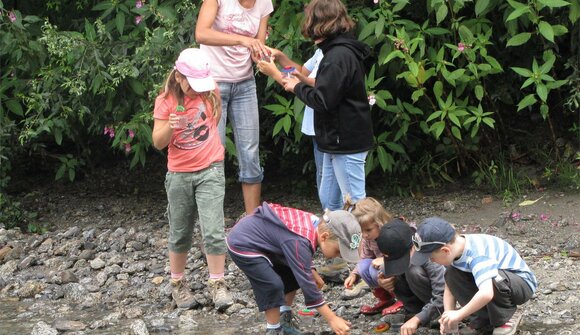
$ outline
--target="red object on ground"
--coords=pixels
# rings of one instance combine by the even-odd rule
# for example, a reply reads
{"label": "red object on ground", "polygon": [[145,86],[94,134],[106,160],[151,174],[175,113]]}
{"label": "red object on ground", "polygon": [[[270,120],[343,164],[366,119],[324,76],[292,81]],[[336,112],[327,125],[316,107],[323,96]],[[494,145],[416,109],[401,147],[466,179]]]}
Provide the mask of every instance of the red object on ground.
{"label": "red object on ground", "polygon": [[390,329],[390,325],[387,323],[382,323],[378,325],[373,329],[375,331],[373,332],[380,333],[385,332],[389,330]]}
{"label": "red object on ground", "polygon": [[316,312],[306,308],[299,311],[298,312],[299,315],[304,316],[314,316]]}
{"label": "red object on ground", "polygon": [[403,308],[404,307],[402,302],[400,301],[396,301],[395,303],[390,306],[383,309],[382,311],[382,315],[394,314],[402,310]]}
{"label": "red object on ground", "polygon": [[383,309],[397,302],[393,294],[381,288],[376,288],[372,290],[373,295],[379,300],[375,305],[371,306],[369,305],[365,305],[361,306],[360,311],[363,314],[369,315],[376,314],[380,313]]}

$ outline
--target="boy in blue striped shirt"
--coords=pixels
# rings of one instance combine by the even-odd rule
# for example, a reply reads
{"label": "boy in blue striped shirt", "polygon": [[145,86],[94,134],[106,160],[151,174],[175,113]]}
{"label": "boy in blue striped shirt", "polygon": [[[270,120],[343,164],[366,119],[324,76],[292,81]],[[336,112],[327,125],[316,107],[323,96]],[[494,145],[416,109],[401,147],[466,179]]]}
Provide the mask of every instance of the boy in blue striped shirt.
{"label": "boy in blue striped shirt", "polygon": [[[445,277],[444,310],[440,320],[441,332],[444,333],[456,328],[458,323],[463,319],[471,316],[471,327],[476,329],[478,334],[509,335],[516,333],[517,323],[512,318],[518,306],[529,300],[537,289],[537,280],[517,251],[507,242],[494,236],[483,234],[471,234],[459,235],[449,223],[442,219],[433,217],[425,220],[418,229],[413,239],[415,252],[411,260],[412,265],[420,265],[430,259],[434,262],[447,266]],[[456,311],[456,301],[462,307]]]}

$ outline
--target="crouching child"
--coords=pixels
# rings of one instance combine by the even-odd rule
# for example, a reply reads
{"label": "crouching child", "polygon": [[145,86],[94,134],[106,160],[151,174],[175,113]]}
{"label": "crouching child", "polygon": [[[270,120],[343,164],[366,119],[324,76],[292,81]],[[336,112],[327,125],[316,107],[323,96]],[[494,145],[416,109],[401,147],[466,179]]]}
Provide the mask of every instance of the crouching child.
{"label": "crouching child", "polygon": [[301,334],[292,320],[292,312],[291,307],[297,290],[302,289],[306,307],[311,309],[316,308],[336,334],[344,335],[350,333],[350,323],[335,314],[326,303],[320,289],[322,281],[312,266],[314,253],[318,247],[326,258],[341,257],[352,264],[358,262],[358,249],[361,237],[359,222],[352,214],[344,210],[326,211],[322,218],[300,210],[264,202],[255,212],[239,221],[229,233],[226,240],[231,258],[244,273],[251,284],[259,310],[264,312],[267,323],[266,335],[289,334]]}
{"label": "crouching child", "polygon": [[[438,218],[428,218],[418,229],[413,241],[416,251],[411,262],[418,265],[430,260],[448,267],[445,275],[444,312],[440,320],[442,333],[454,330],[461,320],[471,317],[470,328],[476,329],[478,334],[510,335],[515,333],[522,313],[515,313],[518,305],[523,304],[532,297],[537,287],[537,280],[517,251],[507,242],[497,237],[485,234],[457,234],[454,228],[445,220]],[[456,301],[462,307],[456,310]]]}

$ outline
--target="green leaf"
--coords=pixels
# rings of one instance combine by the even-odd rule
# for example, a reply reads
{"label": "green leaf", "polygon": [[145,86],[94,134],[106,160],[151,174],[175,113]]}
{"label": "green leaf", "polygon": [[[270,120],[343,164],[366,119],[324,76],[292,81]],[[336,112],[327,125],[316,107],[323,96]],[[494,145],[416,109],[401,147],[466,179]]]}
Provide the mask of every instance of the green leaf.
{"label": "green leaf", "polygon": [[430,122],[430,121],[435,119],[441,116],[442,112],[443,111],[436,111],[434,112],[430,115],[426,121],[426,122]]}
{"label": "green leaf", "polygon": [[381,35],[385,26],[385,17],[381,15],[377,21],[374,31],[377,38]]}
{"label": "green leaf", "polygon": [[527,5],[523,4],[513,0],[507,0],[507,1],[510,5],[511,6],[515,9],[527,7]]}
{"label": "green leaf", "polygon": [[521,89],[522,89],[530,85],[535,82],[535,79],[532,77],[529,78],[522,84]]}
{"label": "green leaf", "polygon": [[405,150],[404,149],[400,144],[392,142],[387,142],[386,145],[391,151],[396,152],[401,154],[405,154]]}
{"label": "green leaf", "polygon": [[273,130],[272,135],[272,137],[274,137],[281,131],[284,126],[284,121],[283,119],[279,119],[276,123]]}
{"label": "green leaf", "polygon": [[283,120],[283,124],[285,133],[288,134],[289,134],[291,125],[292,125],[292,120],[290,116],[291,115],[285,115],[282,120]]}
{"label": "green leaf", "polygon": [[18,101],[19,100],[14,99],[10,99],[5,101],[5,103],[8,109],[14,114],[18,116],[24,116],[23,110],[22,107]]}
{"label": "green leaf", "polygon": [[124,35],[123,34],[125,23],[125,15],[124,13],[119,11],[116,16],[115,21],[115,23],[117,30],[120,34],[120,35]]}
{"label": "green leaf", "polygon": [[396,57],[397,58],[403,58],[404,60],[404,55],[400,50],[396,50],[392,52],[384,59],[383,65],[388,63],[391,60]]}
{"label": "green leaf", "polygon": [[506,22],[516,19],[524,14],[530,13],[530,8],[527,6],[523,7],[521,7],[516,9],[510,14],[506,20]]}
{"label": "green leaf", "polygon": [[544,120],[546,120],[549,114],[549,106],[545,104],[542,104],[540,107],[540,113],[542,116]]}
{"label": "green leaf", "polygon": [[489,4],[489,0],[478,0],[476,1],[475,12],[476,16],[478,16],[483,12],[485,11]]}
{"label": "green leaf", "polygon": [[57,171],[57,172],[55,176],[55,180],[60,180],[63,176],[66,171],[66,166],[65,164],[61,164],[61,165]]}
{"label": "green leaf", "polygon": [[454,126],[451,129],[451,131],[454,136],[455,137],[460,140],[462,139],[460,129],[458,127]]}
{"label": "green leaf", "polygon": [[532,73],[529,69],[517,67],[511,67],[512,70],[521,76],[526,77],[532,77],[533,75],[533,71]]}
{"label": "green leaf", "polygon": [[566,26],[560,25],[552,25],[553,33],[554,31],[554,36],[560,36],[565,34],[568,33],[568,30]]}
{"label": "green leaf", "polygon": [[461,38],[462,41],[469,43],[474,40],[473,32],[472,34],[471,30],[464,25],[461,25],[459,28],[459,34]]}
{"label": "green leaf", "polygon": [[542,101],[545,102],[547,101],[548,92],[547,87],[543,84],[538,84],[536,87],[536,92]]}
{"label": "green leaf", "polygon": [[490,128],[494,128],[495,120],[492,118],[488,117],[484,117],[482,120],[482,122],[489,126]]}
{"label": "green leaf", "polygon": [[580,1],[574,1],[571,3],[570,10],[568,17],[571,23],[574,24],[580,19]]}
{"label": "green leaf", "polygon": [[442,94],[443,90],[443,83],[440,81],[436,81],[436,82],[434,85],[433,90],[434,94],[437,99],[441,99]]}
{"label": "green leaf", "polygon": [[444,121],[440,121],[435,123],[431,126],[431,130],[435,132],[435,136],[438,140],[445,128],[445,123]]}
{"label": "green leaf", "polygon": [[537,1],[548,7],[553,8],[557,8],[566,6],[570,5],[570,3],[562,0],[539,0]]}
{"label": "green leaf", "polygon": [[166,20],[171,21],[176,21],[177,17],[176,18],[176,13],[174,8],[175,7],[167,5],[169,6],[162,6],[158,7],[158,11],[161,16]]}
{"label": "green leaf", "polygon": [[377,24],[376,21],[369,22],[371,23],[366,24],[359,35],[359,40],[364,40],[371,35],[374,31],[376,24]]}
{"label": "green leaf", "polygon": [[423,96],[424,94],[424,88],[423,88],[419,90],[415,90],[412,94],[412,98],[411,96],[413,102],[417,102],[419,98]]}
{"label": "green leaf", "polygon": [[538,26],[541,34],[548,40],[552,42],[554,42],[554,32],[552,26],[548,23],[544,21],[540,21],[539,25]]}
{"label": "green leaf", "polygon": [[85,18],[85,30],[88,42],[89,41],[94,41],[96,37],[96,33],[94,28],[92,24],[87,20]]}
{"label": "green leaf", "polygon": [[448,13],[448,9],[445,2],[444,4],[440,5],[436,13],[436,16],[437,24],[441,23],[446,17]]}
{"label": "green leaf", "polygon": [[140,96],[144,96],[145,90],[145,88],[141,80],[138,80],[134,78],[129,78],[128,82],[132,89],[136,94]]}
{"label": "green leaf", "polygon": [[514,36],[509,39],[507,43],[506,47],[513,46],[517,46],[521,45],[525,43],[530,39],[531,35],[531,33],[527,32],[523,33],[521,33]]}
{"label": "green leaf", "polygon": [[54,130],[54,134],[55,142],[59,145],[63,144],[62,143],[62,130],[59,128],[55,128]]}
{"label": "green leaf", "polygon": [[112,1],[108,0],[104,1],[101,2],[93,7],[92,8],[93,11],[99,11],[109,9],[113,7]]}
{"label": "green leaf", "polygon": [[460,127],[461,126],[461,122],[460,121],[456,115],[452,113],[450,113],[449,112],[448,117],[455,125]]}
{"label": "green leaf", "polygon": [[483,99],[484,94],[484,90],[482,86],[480,85],[476,85],[474,92],[475,91],[476,98],[480,101]]}
{"label": "green leaf", "polygon": [[430,27],[432,28],[425,29],[425,33],[429,35],[433,35],[435,36],[449,34],[450,32],[449,30],[444,28],[438,27]]}
{"label": "green leaf", "polygon": [[520,110],[532,105],[537,102],[537,100],[534,95],[535,94],[530,94],[525,97],[518,103],[518,107],[517,111],[521,111]]}

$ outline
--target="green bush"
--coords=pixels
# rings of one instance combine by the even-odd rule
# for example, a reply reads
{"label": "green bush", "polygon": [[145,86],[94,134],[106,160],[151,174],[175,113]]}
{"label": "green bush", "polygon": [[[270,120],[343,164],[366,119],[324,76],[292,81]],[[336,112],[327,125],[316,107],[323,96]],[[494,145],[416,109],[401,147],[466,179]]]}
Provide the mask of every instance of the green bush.
{"label": "green bush", "polygon": [[[484,162],[499,161],[499,153],[512,144],[526,145],[529,133],[539,134],[549,142],[537,144],[538,151],[551,144],[556,161],[560,156],[557,141],[579,139],[578,109],[580,93],[578,41],[580,8],[578,1],[550,0],[485,0],[371,1],[354,0],[346,2],[358,25],[358,38],[371,46],[373,55],[368,59],[367,90],[377,103],[372,108],[377,146],[368,155],[367,173],[386,174],[400,185],[419,183],[432,185],[480,170]],[[152,103],[179,50],[195,44],[194,31],[199,2],[190,0],[134,0],[18,2],[0,0],[0,123],[0,190],[5,188],[11,173],[13,158],[24,155],[48,162],[53,166],[56,179],[72,180],[86,168],[94,165],[98,149],[109,147],[128,157],[131,167],[145,163],[151,147]],[[261,104],[262,152],[267,171],[273,167],[287,175],[297,176],[312,168],[310,144],[300,133],[303,104],[267,78],[257,74]],[[297,61],[305,61],[313,52],[315,47],[301,36],[300,27],[304,2],[295,0],[275,1],[267,43],[281,49]],[[236,153],[229,140],[227,146],[230,158]]]}

